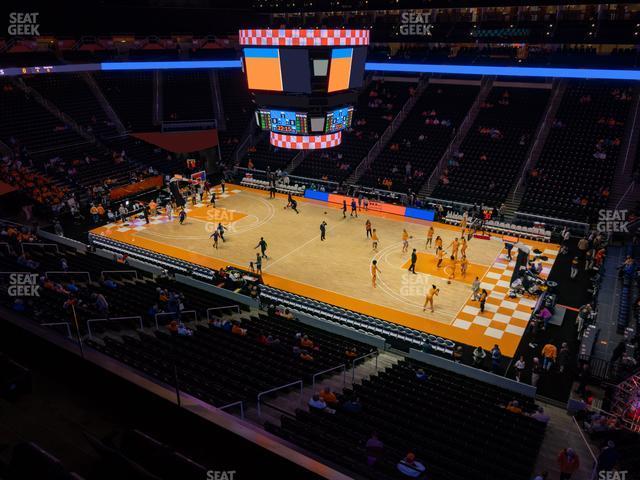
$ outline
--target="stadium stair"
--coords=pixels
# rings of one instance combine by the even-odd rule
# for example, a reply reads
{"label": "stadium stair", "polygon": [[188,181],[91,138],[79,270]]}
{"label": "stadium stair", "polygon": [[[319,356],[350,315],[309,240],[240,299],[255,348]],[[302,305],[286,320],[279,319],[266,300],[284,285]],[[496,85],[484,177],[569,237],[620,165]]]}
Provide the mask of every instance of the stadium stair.
{"label": "stadium stair", "polygon": [[608,208],[613,209],[632,209],[640,196],[640,186],[637,181],[633,182],[633,178],[634,160],[639,152],[638,145],[640,138],[640,87],[634,87],[634,98],[632,107],[626,124],[627,128],[624,135],[620,152],[620,158],[618,162],[609,200],[608,204]]}
{"label": "stadium stair", "polygon": [[484,76],[481,81],[481,87],[476,98],[467,115],[458,128],[456,133],[449,146],[442,156],[436,167],[431,175],[419,191],[419,198],[429,197],[438,183],[440,173],[445,167],[450,157],[460,145],[466,136],[480,111],[480,105],[484,102],[492,88],[495,80],[495,76]]}
{"label": "stadium stair", "polygon": [[567,81],[563,79],[555,79],[553,86],[553,92],[551,96],[545,113],[536,133],[535,138],[526,161],[521,171],[520,178],[514,185],[506,198],[504,215],[507,220],[513,220],[517,211],[524,194],[524,188],[523,181],[526,176],[529,169],[536,164],[547,138],[557,111],[567,86]]}
{"label": "stadium stair", "polygon": [[429,85],[429,77],[424,77],[419,80],[414,94],[408,98],[396,116],[362,160],[354,170],[352,174],[346,180],[346,185],[353,185],[357,183],[360,178],[366,171],[371,164],[384,149],[395,133],[401,126],[404,121]]}

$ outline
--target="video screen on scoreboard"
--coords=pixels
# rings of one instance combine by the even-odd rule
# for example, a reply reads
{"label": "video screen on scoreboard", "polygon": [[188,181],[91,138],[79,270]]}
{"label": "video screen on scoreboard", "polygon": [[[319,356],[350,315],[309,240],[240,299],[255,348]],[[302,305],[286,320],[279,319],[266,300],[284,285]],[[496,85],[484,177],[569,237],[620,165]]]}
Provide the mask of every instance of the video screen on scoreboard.
{"label": "video screen on scoreboard", "polygon": [[361,87],[364,74],[364,68],[367,50],[361,47],[354,48],[333,48],[331,52],[331,58],[329,68],[328,93],[354,88]]}
{"label": "video screen on scoreboard", "polygon": [[308,125],[308,118],[306,113],[287,111],[261,109],[258,112],[259,127],[263,130],[269,130],[277,133],[294,134],[306,134],[309,132]]}
{"label": "video screen on scoreboard", "polygon": [[332,133],[346,129],[350,127],[351,125],[353,113],[353,107],[345,107],[340,109],[328,112],[326,117],[325,128],[325,133]]}
{"label": "video screen on scoreboard", "polygon": [[311,93],[311,70],[308,50],[302,49],[256,48],[244,48],[244,66],[249,90],[261,90],[291,93]]}

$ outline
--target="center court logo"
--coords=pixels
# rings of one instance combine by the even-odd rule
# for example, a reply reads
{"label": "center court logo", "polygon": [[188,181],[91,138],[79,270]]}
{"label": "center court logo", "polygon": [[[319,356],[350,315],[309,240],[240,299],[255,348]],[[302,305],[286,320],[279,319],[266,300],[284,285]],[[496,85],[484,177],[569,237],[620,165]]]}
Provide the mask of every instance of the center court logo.
{"label": "center court logo", "polygon": [[9,296],[16,297],[39,297],[39,287],[37,283],[37,274],[23,273],[16,272],[9,275],[9,286],[7,291]]}
{"label": "center court logo", "polygon": [[39,16],[39,12],[11,12],[9,15],[9,25],[7,30],[9,35],[14,36],[40,36],[39,29],[40,25],[38,22]]}
{"label": "center court logo", "polygon": [[601,209],[598,213],[598,218],[597,229],[599,232],[618,233],[628,233],[628,210],[624,209],[620,210],[613,210]]}
{"label": "center court logo", "polygon": [[399,29],[400,35],[405,36],[431,36],[432,32],[433,26],[430,22],[430,12],[424,12],[406,11],[401,13],[400,17],[401,23]]}

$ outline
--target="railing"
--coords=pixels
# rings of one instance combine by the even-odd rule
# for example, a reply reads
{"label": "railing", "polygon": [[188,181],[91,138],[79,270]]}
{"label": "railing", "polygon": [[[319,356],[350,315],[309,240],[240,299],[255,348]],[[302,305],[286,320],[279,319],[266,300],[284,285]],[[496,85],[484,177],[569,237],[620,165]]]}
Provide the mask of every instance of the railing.
{"label": "railing", "polygon": [[531,144],[526,160],[523,165],[518,179],[513,192],[512,199],[515,199],[517,192],[523,184],[531,163],[534,157],[541,145],[538,146],[541,135],[547,130],[549,118],[557,98],[560,93],[564,91],[562,87],[561,81],[557,81],[554,92],[549,101],[543,120],[539,125],[536,132],[535,139]]}
{"label": "railing", "polygon": [[237,313],[241,312],[240,306],[238,305],[229,305],[231,306],[217,307],[213,307],[207,308],[206,312],[207,316],[207,321],[210,321],[210,312],[216,310],[220,310],[235,309]]}
{"label": "railing", "polygon": [[301,405],[303,394],[303,384],[302,379],[294,382],[277,387],[271,389],[260,393],[257,396],[257,412],[259,417],[261,417],[261,400],[262,396],[272,393],[276,391],[291,387],[295,385],[300,385],[299,406]]}
{"label": "railing", "polygon": [[453,153],[459,146],[471,125],[475,120],[481,104],[487,96],[492,87],[494,77],[489,77],[484,81],[473,104],[465,117],[458,127],[447,148],[425,184],[423,186],[420,191],[423,192],[427,191],[431,192],[437,183],[440,174],[443,170],[445,165]]}
{"label": "railing", "polygon": [[216,128],[217,123],[215,119],[208,119],[199,121],[195,120],[173,121],[163,121],[161,125],[161,132],[170,131],[193,130],[199,130],[212,129]]}
{"label": "railing", "polygon": [[590,373],[591,377],[601,381],[605,381],[611,379],[612,370],[610,362],[604,359],[599,358],[588,355],[579,355],[578,360],[580,362],[589,363]]}
{"label": "railing", "polygon": [[[584,434],[582,430],[575,417],[576,416],[572,416],[572,419],[575,425],[578,430],[583,441],[587,448],[594,463],[594,467],[597,462],[597,458],[594,452]],[[594,471],[595,473],[595,468]]]}
{"label": "railing", "polygon": [[428,81],[418,85],[414,95],[407,100],[380,137],[374,144],[363,159],[354,170],[352,174],[352,178],[354,183],[361,177],[363,173],[386,145],[397,130],[399,125],[403,122],[415,105],[428,85]]}
{"label": "railing", "polygon": [[632,142],[636,124],[638,118],[638,114],[640,107],[640,93],[636,87],[636,96],[634,113],[632,126],[631,127],[629,138],[627,144],[624,161],[621,167],[621,171],[624,172],[626,169],[630,151],[631,145],[632,147],[633,142]]}
{"label": "railing", "polygon": [[550,223],[558,225],[564,225],[575,228],[576,230],[580,230],[581,232],[586,233],[589,231],[589,224],[585,222],[580,222],[569,220],[561,219],[553,217],[549,217],[517,211],[515,213],[516,217],[520,216],[529,218],[531,221],[535,221],[542,220],[542,223]]}
{"label": "railing", "polygon": [[24,242],[22,243],[21,244],[21,249],[23,254],[25,253],[24,248],[26,246],[39,246],[43,247],[50,246],[56,247],[55,248],[56,253],[60,253],[59,250],[58,245],[54,243],[48,243],[28,242]]}
{"label": "railing", "polygon": [[181,312],[160,312],[155,314],[155,320],[156,330],[160,329],[158,320],[160,316],[171,316],[175,319],[179,318],[182,324],[182,316],[186,314],[194,314],[194,321],[197,321],[197,314],[196,310],[186,310]]}
{"label": "railing", "polygon": [[118,320],[122,320],[135,319],[139,320],[140,326],[140,330],[144,332],[143,321],[141,316],[126,316],[124,317],[116,317],[106,318],[94,319],[90,319],[86,322],[89,338],[93,338],[91,328],[91,323],[101,322],[105,322]]}
{"label": "railing", "polygon": [[[313,183],[316,184],[326,184],[330,186],[336,186],[332,189],[336,190],[339,185],[338,182],[319,179],[299,176],[293,175],[288,174],[289,179],[298,180],[302,183],[309,184]],[[267,172],[263,170],[254,169],[250,169],[245,167],[235,166],[235,170],[242,171],[254,174],[264,175],[265,179],[267,178]]]}
{"label": "railing", "polygon": [[49,279],[49,275],[77,275],[81,274],[86,275],[88,279],[88,283],[91,283],[91,276],[89,272],[85,271],[46,271],[45,274],[45,278]]}
{"label": "railing", "polygon": [[346,385],[346,364],[342,364],[335,367],[330,368],[316,373],[312,376],[312,389],[315,393],[316,377],[317,377],[326,373],[340,369],[342,369],[343,375],[343,389]]}
{"label": "railing", "polygon": [[355,380],[356,362],[372,356],[375,356],[375,367],[376,373],[378,370],[378,359],[379,353],[377,350],[353,359],[352,362],[352,377],[351,384],[353,385],[355,382]]}
{"label": "railing", "polygon": [[67,336],[68,338],[72,338],[70,324],[67,322],[52,322],[50,323],[44,323],[40,324],[41,326],[50,327],[56,326],[60,326],[64,325],[66,328],[67,332]]}
{"label": "railing", "polygon": [[126,273],[133,273],[137,281],[138,277],[138,272],[135,270],[102,270],[100,276],[101,274],[101,279],[105,280],[104,279],[104,274],[107,273],[119,273],[117,274]]}
{"label": "railing", "polygon": [[240,413],[240,418],[244,420],[244,406],[242,401],[236,401],[238,402],[231,403],[218,408],[219,410],[223,410],[228,409],[237,405],[239,405]]}

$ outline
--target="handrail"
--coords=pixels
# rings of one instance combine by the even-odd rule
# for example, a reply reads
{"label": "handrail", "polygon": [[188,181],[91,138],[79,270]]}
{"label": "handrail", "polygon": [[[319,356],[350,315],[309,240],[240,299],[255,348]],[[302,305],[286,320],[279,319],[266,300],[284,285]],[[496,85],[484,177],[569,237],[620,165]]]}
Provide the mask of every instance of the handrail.
{"label": "handrail", "polygon": [[378,370],[378,361],[379,351],[375,350],[374,351],[364,355],[357,357],[352,360],[352,379],[351,384],[353,385],[355,381],[356,361],[364,359],[373,355],[375,355],[375,367],[376,373]]}
{"label": "handrail", "polygon": [[86,321],[89,338],[94,338],[92,337],[91,324],[93,322],[105,322],[115,320],[135,319],[139,319],[140,325],[140,330],[144,332],[143,321],[141,316],[126,316],[124,317],[112,317],[108,318],[90,319]]}
{"label": "handrail", "polygon": [[345,387],[346,383],[346,364],[342,364],[335,367],[329,368],[325,370],[315,373],[312,377],[312,390],[315,392],[316,377],[323,374],[336,370],[341,369],[343,370],[343,388]]}
{"label": "handrail", "polygon": [[582,439],[587,447],[588,450],[594,462],[597,462],[597,458],[586,438],[583,433],[581,428],[576,419],[575,416],[572,416],[573,421],[579,432]]}
{"label": "handrail", "polygon": [[53,322],[49,323],[41,323],[40,326],[58,326],[62,325],[66,326],[68,338],[72,338],[70,325],[69,322]]}
{"label": "handrail", "polygon": [[22,242],[21,245],[22,252],[24,255],[24,247],[25,245],[36,246],[54,246],[56,249],[56,253],[59,253],[59,249],[57,244],[53,243],[32,242]]}
{"label": "handrail", "polygon": [[[189,313],[193,313],[195,318],[195,321],[197,321],[197,314],[196,310],[184,310],[186,311],[178,312],[160,312],[155,314],[155,320],[156,330],[159,330],[159,326],[158,317],[161,316],[166,316],[170,315],[171,316],[182,317],[182,315]],[[184,323],[181,320],[180,323]]]}
{"label": "handrail", "polygon": [[533,219],[540,219],[552,222],[563,224],[567,224],[583,228],[585,232],[589,230],[589,224],[585,222],[579,222],[552,217],[548,217],[540,215],[517,211],[515,212],[516,216],[520,216],[529,217]]}
{"label": "handrail", "polygon": [[303,380],[299,380],[294,382],[277,387],[271,389],[263,392],[260,392],[257,396],[257,412],[259,417],[261,417],[261,405],[260,403],[261,397],[272,392],[290,387],[299,384],[300,388],[299,405],[301,404],[303,393]]}
{"label": "handrail", "polygon": [[236,304],[236,305],[225,306],[221,307],[213,307],[207,308],[206,312],[207,314],[207,321],[211,320],[210,319],[210,311],[217,310],[223,310],[235,308],[238,314],[239,313],[241,312],[240,306]]}
{"label": "handrail", "polygon": [[244,420],[244,408],[243,401],[238,401],[220,407],[216,407],[220,410],[224,410],[234,406],[239,405],[240,407],[240,418]]}
{"label": "handrail", "polygon": [[89,284],[92,281],[91,278],[90,272],[86,271],[46,271],[45,274],[45,278],[49,278],[49,274],[61,274],[65,275],[82,274],[86,274],[89,280]]}
{"label": "handrail", "polygon": [[135,274],[135,278],[138,279],[138,272],[135,270],[105,270],[101,271],[101,278],[104,279],[104,274],[107,273],[133,273]]}
{"label": "handrail", "polygon": [[[287,173],[287,176],[291,179],[299,179],[305,181],[316,183],[320,183],[331,184],[338,186],[339,182],[332,181],[319,179],[300,176],[296,175],[292,175]],[[245,172],[262,174],[267,175],[267,172],[264,170],[254,169],[250,169],[246,167],[236,166],[233,168],[236,170],[240,170]]]}

